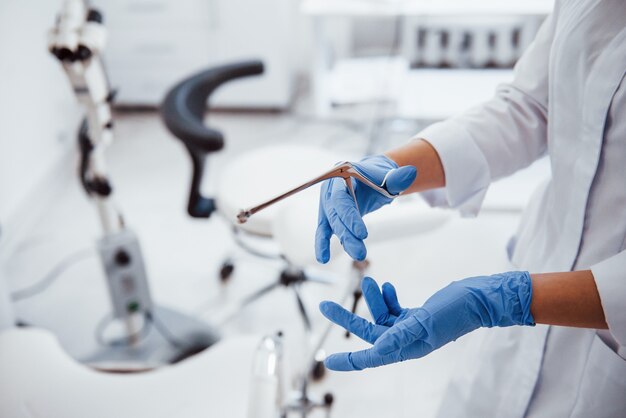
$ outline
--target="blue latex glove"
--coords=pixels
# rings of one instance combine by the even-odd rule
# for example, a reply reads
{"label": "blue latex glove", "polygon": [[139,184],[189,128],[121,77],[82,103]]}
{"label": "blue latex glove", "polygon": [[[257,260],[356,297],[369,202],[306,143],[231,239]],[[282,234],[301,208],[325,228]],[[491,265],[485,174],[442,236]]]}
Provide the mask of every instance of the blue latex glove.
{"label": "blue latex glove", "polygon": [[330,369],[340,371],[360,370],[422,357],[448,343],[480,327],[523,325],[534,325],[534,320],[530,312],[530,305],[532,293],[531,280],[528,272],[510,272],[491,276],[470,278],[454,282],[436,293],[420,308],[409,309],[400,307],[395,289],[389,282],[382,285],[382,293],[375,281],[367,276],[362,283],[363,294],[375,323],[370,322],[346,310],[334,302],[325,301],[320,304],[320,311],[329,319],[374,346],[367,349],[350,353],[337,353],[326,358],[325,365]]}
{"label": "blue latex glove", "polygon": [[[316,259],[321,263],[329,262],[330,255],[330,239],[333,234],[337,235],[346,252],[355,260],[363,260],[366,255],[366,249],[363,242],[367,237],[367,229],[362,218],[365,214],[372,212],[389,203],[393,200],[384,196],[361,182],[353,180],[354,189],[358,205],[358,209],[343,179],[333,178],[323,183],[321,188],[318,224],[315,241]],[[378,155],[365,158],[359,162],[354,164],[361,173],[376,184],[383,185],[390,194],[398,194],[408,188],[416,178],[417,172],[416,168],[412,166],[406,166],[399,168],[395,162],[383,155]]]}

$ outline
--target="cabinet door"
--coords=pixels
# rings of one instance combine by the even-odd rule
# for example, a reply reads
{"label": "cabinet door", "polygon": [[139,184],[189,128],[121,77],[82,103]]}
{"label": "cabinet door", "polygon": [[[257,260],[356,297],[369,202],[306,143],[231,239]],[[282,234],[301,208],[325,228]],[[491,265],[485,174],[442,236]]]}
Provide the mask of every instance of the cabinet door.
{"label": "cabinet door", "polygon": [[212,52],[211,47],[211,32],[201,27],[187,27],[184,31],[179,28],[165,28],[161,29],[147,28],[139,28],[132,30],[119,30],[110,32],[108,45],[104,55],[108,66],[112,69],[117,68],[130,70],[141,69],[148,71],[160,71],[165,67],[179,67],[188,71],[210,65]]}
{"label": "cabinet door", "polygon": [[202,26],[211,25],[215,0],[95,0],[97,7],[103,11],[106,25],[110,30],[144,28],[180,28],[189,25],[193,26],[198,25]]}

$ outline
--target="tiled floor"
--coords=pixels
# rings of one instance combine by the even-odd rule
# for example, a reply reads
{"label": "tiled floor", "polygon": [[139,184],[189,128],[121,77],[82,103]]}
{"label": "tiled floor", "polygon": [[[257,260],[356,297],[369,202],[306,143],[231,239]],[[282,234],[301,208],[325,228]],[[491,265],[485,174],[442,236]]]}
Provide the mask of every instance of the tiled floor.
{"label": "tiled floor", "polygon": [[[108,153],[109,166],[119,202],[128,223],[139,235],[146,258],[154,299],[159,303],[211,321],[217,300],[225,296],[218,283],[217,270],[220,262],[234,247],[228,225],[218,217],[207,220],[191,220],[184,211],[191,166],[183,148],[168,135],[154,112],[121,114],[117,120],[116,141]],[[472,221],[456,217],[440,229],[423,235],[370,247],[371,275],[381,281],[392,281],[397,285],[402,303],[408,306],[418,305],[439,288],[455,279],[507,269],[504,245],[516,226],[518,215],[514,213],[487,213]],[[478,335],[463,338],[420,360],[359,373],[328,373],[325,379],[311,388],[315,392],[333,391],[336,400],[333,417],[429,417],[435,414],[448,377],[472,338]],[[109,310],[106,288],[97,257],[79,262],[43,294],[17,304],[19,318],[54,331],[68,351],[80,357],[97,348],[93,333],[94,326]],[[282,114],[221,113],[211,117],[210,122],[224,131],[227,139],[227,149],[210,158],[206,191],[214,189],[221,168],[240,152],[272,143],[308,143],[329,147],[351,159],[361,155],[365,147],[365,133],[345,124],[319,122]],[[13,289],[21,288],[45,274],[58,259],[78,249],[91,246],[99,231],[96,213],[73,180],[65,189],[5,268]],[[301,329],[293,296],[286,289],[279,289],[240,314],[225,330],[227,334],[255,333],[260,335],[282,329],[286,331],[290,359],[294,360],[300,352],[298,336]],[[237,301],[251,290],[276,279],[278,265],[250,258],[238,265],[228,292],[228,301]],[[303,289],[306,303],[314,315],[314,325],[319,331],[325,323],[315,308],[321,299],[338,297],[349,269],[349,259],[340,256],[324,272],[338,279],[336,286],[308,285]],[[334,329],[326,347],[328,352],[351,350],[364,345],[355,338],[345,339],[341,331]],[[408,137],[411,128],[401,127],[388,135],[380,149]],[[368,315],[363,305],[360,313]]]}

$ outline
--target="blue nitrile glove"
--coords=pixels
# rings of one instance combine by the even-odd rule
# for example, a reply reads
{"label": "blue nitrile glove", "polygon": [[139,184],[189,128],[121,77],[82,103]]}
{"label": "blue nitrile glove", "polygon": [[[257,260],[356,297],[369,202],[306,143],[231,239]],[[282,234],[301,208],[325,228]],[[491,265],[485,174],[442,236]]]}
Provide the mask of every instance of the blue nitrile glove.
{"label": "blue nitrile glove", "polygon": [[399,305],[395,289],[389,282],[382,285],[382,293],[375,281],[367,277],[363,279],[362,286],[363,294],[375,323],[370,322],[346,310],[334,302],[325,301],[320,304],[320,310],[328,319],[373,345],[367,349],[350,353],[331,354],[324,362],[329,369],[340,371],[360,370],[422,357],[448,343],[480,327],[523,325],[534,325],[534,320],[530,312],[530,305],[532,294],[531,280],[528,272],[509,272],[490,276],[469,278],[452,283],[429,298],[421,308],[405,309]]}
{"label": "blue nitrile glove", "polygon": [[[362,218],[365,214],[372,212],[389,203],[393,200],[384,196],[361,182],[353,180],[354,189],[358,205],[358,209],[343,179],[339,178],[333,178],[323,183],[321,188],[318,224],[315,240],[315,248],[317,261],[324,264],[330,260],[330,239],[333,234],[337,235],[346,252],[354,259],[363,260],[366,255],[366,249],[363,241],[367,236],[367,229]],[[412,166],[404,166],[400,168],[395,162],[383,155],[378,155],[365,158],[357,163],[353,163],[360,172],[374,183],[385,187],[390,194],[398,194],[408,188],[416,178],[417,172],[416,168]]]}

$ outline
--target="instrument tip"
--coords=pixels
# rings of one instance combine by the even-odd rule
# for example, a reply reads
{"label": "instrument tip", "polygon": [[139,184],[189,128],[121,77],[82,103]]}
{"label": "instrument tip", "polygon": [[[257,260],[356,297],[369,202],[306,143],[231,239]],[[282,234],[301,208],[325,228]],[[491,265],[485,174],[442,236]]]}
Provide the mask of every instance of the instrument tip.
{"label": "instrument tip", "polygon": [[246,223],[250,215],[249,211],[242,210],[241,209],[237,215],[237,219],[240,224]]}

